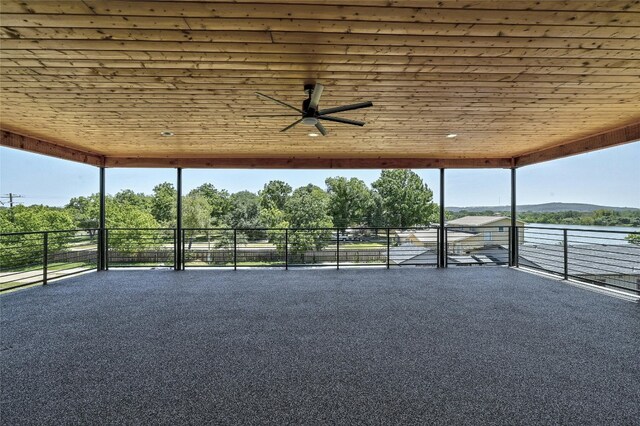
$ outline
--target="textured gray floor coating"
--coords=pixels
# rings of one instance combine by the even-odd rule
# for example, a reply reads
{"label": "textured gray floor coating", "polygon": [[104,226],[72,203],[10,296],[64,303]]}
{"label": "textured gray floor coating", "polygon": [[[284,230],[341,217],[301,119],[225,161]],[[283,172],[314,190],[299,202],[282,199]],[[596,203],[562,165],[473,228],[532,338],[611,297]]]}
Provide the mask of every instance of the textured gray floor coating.
{"label": "textured gray floor coating", "polygon": [[507,268],[467,268],[463,269],[344,270],[252,271],[114,271],[84,276],[0,297],[2,337],[0,411],[2,424],[420,424],[566,424],[587,425],[640,424],[640,306]]}

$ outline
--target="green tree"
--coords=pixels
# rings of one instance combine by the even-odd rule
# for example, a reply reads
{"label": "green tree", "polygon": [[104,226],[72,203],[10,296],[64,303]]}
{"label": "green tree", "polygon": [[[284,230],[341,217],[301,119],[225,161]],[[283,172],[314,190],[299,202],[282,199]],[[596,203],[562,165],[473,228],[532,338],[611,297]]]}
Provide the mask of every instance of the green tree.
{"label": "green tree", "polygon": [[[260,204],[259,197],[254,193],[247,191],[241,191],[230,196],[230,200],[231,208],[227,216],[226,223],[231,227],[237,229],[258,228],[262,226],[260,219]],[[265,235],[264,231],[258,230],[253,230],[249,231],[238,231],[236,237],[238,243],[245,243],[250,239],[263,239]]]}
{"label": "green tree", "polygon": [[329,197],[327,193],[315,185],[310,184],[296,189],[288,200],[285,206],[285,218],[292,228],[314,227],[332,227],[333,225],[328,209],[329,203]]}
{"label": "green tree", "polygon": [[328,209],[334,225],[340,229],[344,229],[350,226],[358,225],[366,222],[366,218],[368,209],[371,205],[372,199],[370,191],[362,180],[355,178],[348,179],[344,177],[333,177],[325,180],[329,197]]}
{"label": "green tree", "polygon": [[176,214],[177,192],[173,185],[167,181],[158,185],[153,188],[153,194],[151,198],[151,212],[156,221],[162,226],[167,227],[175,227],[176,223]]}
{"label": "green tree", "polygon": [[275,207],[272,207],[267,209],[264,208],[260,210],[259,217],[259,221],[264,226],[268,228],[276,228],[281,227],[281,224],[286,221],[285,212]]}
{"label": "green tree", "polygon": [[640,245],[640,234],[628,234],[626,237],[626,239],[629,243],[637,245]]}
{"label": "green tree", "polygon": [[[383,199],[377,191],[370,191],[370,193],[368,205],[365,211],[365,224],[370,227],[378,228],[386,226],[386,222],[384,212]],[[376,232],[377,235],[377,229]]]}
{"label": "green tree", "polygon": [[136,205],[127,204],[118,201],[113,197],[106,197],[106,225],[109,230],[109,249],[124,253],[134,253],[150,247],[156,247],[160,245],[164,242],[163,234],[158,232],[150,231],[150,229],[158,228],[159,224],[151,213]]}
{"label": "green tree", "polygon": [[200,195],[206,198],[211,208],[210,214],[213,226],[223,226],[228,214],[231,209],[231,205],[228,192],[225,190],[218,190],[211,183],[206,183],[189,192],[189,195]]}
{"label": "green tree", "polygon": [[[151,201],[145,194],[137,194],[129,190],[119,191],[115,196],[105,196],[105,206],[106,226],[109,230],[109,248],[121,252],[134,252],[148,247],[157,246],[162,243],[162,235],[157,232],[139,229],[121,229],[125,228],[158,228],[159,224],[150,212]],[[99,194],[92,194],[91,196],[73,198],[65,208],[73,217],[77,227],[83,228],[85,224],[93,223],[99,215]]]}
{"label": "green tree", "polygon": [[[0,232],[6,233],[13,232],[29,232],[42,231],[69,230],[74,228],[73,217],[68,211],[58,208],[39,205],[29,206],[18,206],[0,209]],[[26,234],[15,236],[4,236],[0,238],[0,268],[20,267],[40,262],[42,258],[44,238],[42,234]],[[73,234],[67,233],[50,233],[48,239],[48,248],[50,252],[60,251],[67,247],[72,240]]]}
{"label": "green tree", "polygon": [[[289,223],[284,219],[285,213],[277,208],[273,208],[268,210],[261,210],[261,216],[262,220],[271,220],[270,224],[266,233],[268,241],[275,245],[278,253],[283,254],[285,250],[286,237],[284,229],[289,228]],[[264,212],[268,212],[270,218],[265,219],[263,215]]]}
{"label": "green tree", "polygon": [[274,245],[279,253],[284,253],[285,235],[281,229],[288,228],[290,223],[286,220],[285,207],[291,195],[292,190],[291,186],[284,182],[279,180],[274,180],[264,185],[263,189],[259,193],[260,212],[258,217],[259,223],[270,229],[266,233],[267,239]]}
{"label": "green tree", "polygon": [[97,228],[99,227],[99,194],[93,194],[87,197],[83,196],[72,198],[64,208],[72,215],[75,224],[74,227],[82,229]]}
{"label": "green tree", "polygon": [[[328,228],[333,227],[332,219],[328,212],[329,200],[328,194],[320,188],[312,184],[296,189],[286,203],[285,208],[285,221],[291,228]],[[327,229],[304,229],[293,231],[289,233],[289,240],[292,253],[301,252],[313,249],[319,250],[329,243],[331,236],[331,230]]]}
{"label": "green tree", "polygon": [[231,208],[228,214],[226,222],[233,228],[253,228],[261,226],[259,218],[260,208],[260,203],[258,195],[248,191],[240,191],[230,196],[230,200]]}
{"label": "green tree", "polygon": [[284,182],[279,180],[274,180],[264,185],[263,190],[259,191],[260,203],[260,207],[263,209],[267,209],[276,208],[280,210],[284,210],[287,199],[290,197],[292,190],[291,186]]}
{"label": "green tree", "polygon": [[7,233],[18,232],[12,220],[11,216],[11,212],[9,208],[0,207],[0,233]]}
{"label": "green tree", "polygon": [[47,231],[54,230],[68,230],[74,228],[74,221],[70,212],[60,208],[50,207],[41,205],[25,206],[19,205],[7,210],[8,219],[12,222],[16,232]]}
{"label": "green tree", "polygon": [[205,197],[201,195],[189,195],[183,198],[183,227],[198,229],[198,231],[192,230],[186,231],[186,235],[189,242],[189,249],[191,247],[193,240],[197,234],[203,232],[207,237],[208,244],[210,244],[210,231],[205,229],[209,227],[211,220],[210,211],[211,213],[211,207]]}
{"label": "green tree", "polygon": [[[116,202],[124,204],[131,205],[135,206],[143,210],[147,210],[151,209],[152,203],[151,198],[143,193],[136,193],[129,189],[124,189],[115,194],[113,198]],[[98,198],[98,193],[94,195]]]}
{"label": "green tree", "polygon": [[383,170],[379,179],[373,182],[372,186],[382,199],[382,203],[385,219],[388,226],[404,228],[430,223],[435,218],[435,206],[432,201],[433,193],[417,174],[410,170]]}
{"label": "green tree", "polygon": [[200,195],[189,195],[183,198],[183,228],[205,228],[209,227],[211,219],[210,214],[210,210],[211,208],[206,198]]}

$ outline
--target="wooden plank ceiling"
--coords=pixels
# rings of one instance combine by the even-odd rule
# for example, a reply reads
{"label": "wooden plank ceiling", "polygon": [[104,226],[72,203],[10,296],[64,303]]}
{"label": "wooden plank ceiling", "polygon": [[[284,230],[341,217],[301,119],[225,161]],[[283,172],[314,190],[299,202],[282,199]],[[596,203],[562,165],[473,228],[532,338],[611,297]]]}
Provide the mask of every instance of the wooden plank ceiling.
{"label": "wooden plank ceiling", "polygon": [[[200,1],[0,1],[1,126],[4,130],[39,139],[105,159],[107,165],[199,165],[234,164],[236,158],[246,162],[245,166],[261,166],[260,159],[297,159],[309,165],[376,165],[394,165],[388,160],[435,159],[430,165],[509,166],[522,157],[534,161],[573,152],[562,148],[569,142],[627,125],[624,136],[609,145],[637,138],[640,107],[640,1],[506,1],[364,0],[356,2],[321,0],[208,2]],[[285,134],[279,131],[296,119],[292,117],[251,118],[247,115],[285,113],[290,111],[254,96],[257,90],[297,106],[304,100],[303,83],[323,83],[322,108],[372,100],[373,108],[338,114],[343,117],[368,122],[364,128],[325,122],[330,136],[309,138],[310,127],[300,125]],[[160,137],[162,131],[173,131],[173,137]]]}

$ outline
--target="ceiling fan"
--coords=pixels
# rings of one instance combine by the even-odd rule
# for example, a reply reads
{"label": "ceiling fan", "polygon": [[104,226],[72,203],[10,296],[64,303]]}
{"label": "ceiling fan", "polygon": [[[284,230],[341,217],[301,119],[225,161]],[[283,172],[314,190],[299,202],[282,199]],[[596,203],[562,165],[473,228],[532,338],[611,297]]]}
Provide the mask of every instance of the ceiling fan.
{"label": "ceiling fan", "polygon": [[319,109],[319,103],[324,87],[322,84],[304,84],[304,90],[308,97],[304,100],[300,109],[262,93],[256,92],[259,97],[270,100],[282,106],[295,110],[298,114],[258,115],[251,115],[247,117],[302,116],[298,120],[281,130],[281,132],[285,132],[300,123],[316,127],[323,136],[327,136],[327,131],[319,120],[323,120],[359,126],[364,126],[365,122],[332,116],[330,114],[374,106],[371,101],[324,109]]}

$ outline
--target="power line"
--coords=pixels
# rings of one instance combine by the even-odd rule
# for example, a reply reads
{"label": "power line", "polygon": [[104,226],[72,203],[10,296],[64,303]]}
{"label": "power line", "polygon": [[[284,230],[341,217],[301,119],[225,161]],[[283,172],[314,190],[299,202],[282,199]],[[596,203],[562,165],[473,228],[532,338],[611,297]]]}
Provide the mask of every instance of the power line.
{"label": "power line", "polygon": [[[20,202],[14,202],[15,197],[16,198],[26,198],[22,195],[19,195],[11,192],[5,195],[0,195],[0,199],[5,198],[3,199],[8,199],[9,207],[11,208],[15,205],[13,204],[17,204]],[[7,203],[5,202],[0,201],[1,204],[4,205]]]}

